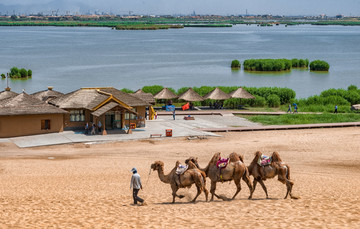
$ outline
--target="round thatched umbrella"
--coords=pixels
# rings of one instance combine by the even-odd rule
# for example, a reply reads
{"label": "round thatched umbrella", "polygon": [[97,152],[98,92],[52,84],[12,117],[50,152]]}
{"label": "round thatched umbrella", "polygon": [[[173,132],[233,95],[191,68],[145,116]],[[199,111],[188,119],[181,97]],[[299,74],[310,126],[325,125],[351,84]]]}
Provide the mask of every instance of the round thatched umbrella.
{"label": "round thatched umbrella", "polygon": [[190,101],[188,102],[202,101],[205,99],[202,97],[191,88],[188,89],[188,90],[180,95],[178,99],[181,100]]}
{"label": "round thatched umbrella", "polygon": [[240,87],[240,88],[236,89],[238,90],[233,91],[230,93],[229,94],[231,97],[232,98],[250,99],[254,99],[256,98],[244,89]]}
{"label": "round thatched umbrella", "polygon": [[224,100],[232,98],[227,94],[218,88],[216,88],[204,96],[204,99],[220,100]]}
{"label": "round thatched umbrella", "polygon": [[154,98],[157,99],[165,99],[165,100],[169,99],[173,99],[179,97],[167,88],[163,88],[161,91],[154,95]]}

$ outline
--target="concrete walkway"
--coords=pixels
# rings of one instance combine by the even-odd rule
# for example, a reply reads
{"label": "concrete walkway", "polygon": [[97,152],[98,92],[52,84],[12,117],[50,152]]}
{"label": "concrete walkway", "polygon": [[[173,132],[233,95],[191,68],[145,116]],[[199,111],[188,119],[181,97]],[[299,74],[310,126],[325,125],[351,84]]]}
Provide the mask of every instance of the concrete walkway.
{"label": "concrete walkway", "polygon": [[[108,135],[86,135],[81,132],[67,131],[59,133],[55,133],[18,137],[3,139],[1,140],[15,143],[18,147],[35,147],[40,146],[61,144],[78,143],[83,143],[92,144],[100,142],[113,141],[122,141],[144,139],[149,139],[151,134],[162,134],[161,138],[165,138],[166,129],[172,129],[172,137],[202,136],[200,137],[213,136],[219,136],[217,134],[201,130],[201,128],[227,128],[233,126],[251,126],[259,124],[252,123],[242,118],[234,116],[225,117],[218,115],[209,115],[193,116],[196,120],[184,120],[182,116],[177,116],[175,121],[170,112],[169,115],[165,115],[159,116],[157,120],[147,120],[145,128],[138,128],[132,131],[132,134],[116,133],[111,133],[110,130]],[[155,140],[160,138],[150,138]]]}

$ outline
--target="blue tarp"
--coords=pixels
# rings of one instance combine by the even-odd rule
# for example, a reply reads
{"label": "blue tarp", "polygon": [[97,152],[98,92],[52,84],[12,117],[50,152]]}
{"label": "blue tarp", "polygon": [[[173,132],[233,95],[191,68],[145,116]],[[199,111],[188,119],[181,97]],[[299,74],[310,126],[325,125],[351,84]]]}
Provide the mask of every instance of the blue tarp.
{"label": "blue tarp", "polygon": [[166,111],[174,111],[175,110],[175,106],[173,105],[167,105],[166,107]]}

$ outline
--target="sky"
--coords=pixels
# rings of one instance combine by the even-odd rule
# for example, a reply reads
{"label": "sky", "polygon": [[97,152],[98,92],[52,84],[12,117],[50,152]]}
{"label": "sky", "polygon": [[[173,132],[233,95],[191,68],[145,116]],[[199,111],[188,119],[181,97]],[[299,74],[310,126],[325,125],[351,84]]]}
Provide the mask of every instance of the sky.
{"label": "sky", "polygon": [[33,11],[30,13],[59,9],[59,12],[71,11],[72,13],[76,11],[81,12],[90,10],[92,13],[96,10],[102,12],[111,12],[117,14],[124,14],[129,11],[133,11],[133,14],[144,14],[149,15],[154,14],[159,15],[172,14],[191,14],[194,10],[196,14],[236,15],[248,13],[249,14],[296,15],[316,15],[325,14],[331,16],[342,14],[346,16],[360,16],[360,0],[10,0],[0,0],[0,12],[5,10],[12,11],[12,7],[16,10]]}

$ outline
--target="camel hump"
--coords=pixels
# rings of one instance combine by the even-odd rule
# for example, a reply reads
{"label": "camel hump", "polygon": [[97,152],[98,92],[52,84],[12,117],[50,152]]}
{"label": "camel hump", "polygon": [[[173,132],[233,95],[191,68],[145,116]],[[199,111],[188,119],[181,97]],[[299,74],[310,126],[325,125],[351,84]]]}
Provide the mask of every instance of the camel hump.
{"label": "camel hump", "polygon": [[274,153],[273,151],[272,157],[272,161],[275,162],[282,162],[282,158],[281,160],[279,153],[275,151]]}

